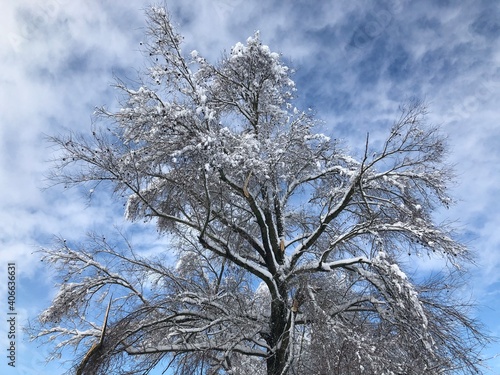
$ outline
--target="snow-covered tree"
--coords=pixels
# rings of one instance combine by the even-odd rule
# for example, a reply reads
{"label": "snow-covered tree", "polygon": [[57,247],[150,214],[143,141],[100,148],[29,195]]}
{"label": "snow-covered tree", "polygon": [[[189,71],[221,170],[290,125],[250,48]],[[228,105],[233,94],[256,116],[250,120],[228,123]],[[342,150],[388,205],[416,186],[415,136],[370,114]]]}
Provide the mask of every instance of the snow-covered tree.
{"label": "snow-covered tree", "polygon": [[[368,136],[361,141],[363,151],[358,157],[348,154],[340,143],[314,131],[317,122],[310,113],[298,110],[293,103],[295,88],[290,69],[256,35],[237,45],[215,65],[194,51],[186,55],[181,51],[182,37],[176,33],[164,8],[152,7],[147,13],[149,32],[145,47],[151,63],[139,88],[117,84],[124,95],[123,108],[117,112],[99,109],[101,121],[90,134],[70,134],[50,139],[63,151],[51,178],[67,186],[87,184],[113,187],[115,200],[126,199],[126,218],[155,222],[159,233],[170,237],[171,249],[151,257],[134,250],[125,240],[107,240],[96,234],[78,246],[61,240],[55,248],[43,250],[44,260],[52,264],[62,277],[59,292],[31,329],[34,337],[54,342],[54,355],[69,347],[76,347],[75,369],[78,374],[145,373],[159,365],[181,374],[442,374],[475,373],[480,370],[479,351],[484,338],[468,315],[469,304],[455,300],[453,291],[471,254],[455,240],[451,228],[433,221],[434,208],[451,203],[446,191],[452,174],[443,162],[445,146],[437,128],[424,123],[425,107],[419,103],[406,104],[384,140],[373,145]],[[449,265],[430,279],[404,271],[407,255],[445,259]],[[104,314],[110,300],[110,312]]]}

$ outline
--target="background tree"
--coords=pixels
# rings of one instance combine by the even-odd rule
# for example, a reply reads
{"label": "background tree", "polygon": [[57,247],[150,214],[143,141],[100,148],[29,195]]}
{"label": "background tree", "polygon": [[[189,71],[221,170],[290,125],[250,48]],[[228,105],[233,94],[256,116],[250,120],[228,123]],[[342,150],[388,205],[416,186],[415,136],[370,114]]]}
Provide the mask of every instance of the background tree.
{"label": "background tree", "polygon": [[[71,246],[61,239],[55,248],[43,250],[44,259],[55,266],[62,278],[58,295],[32,328],[33,338],[55,340],[54,355],[73,345],[78,351],[75,367],[81,374],[146,373],[160,364],[182,374],[423,374],[480,372],[479,350],[485,339],[467,313],[468,303],[457,303],[450,292],[462,275],[463,264],[471,260],[467,249],[455,240],[451,227],[433,222],[433,209],[451,203],[445,191],[452,174],[442,161],[446,148],[437,128],[424,123],[425,107],[418,102],[406,105],[383,142],[362,141],[364,151],[359,158],[348,154],[339,143],[313,131],[317,121],[309,114],[298,110],[293,103],[294,84],[280,56],[261,43],[258,33],[236,46],[216,64],[209,63],[196,50],[186,57],[181,51],[181,36],[174,31],[165,8],[152,7],[147,13],[148,41],[145,45],[151,64],[137,89],[118,82],[117,86],[124,94],[123,108],[116,112],[100,109],[101,124],[89,134],[71,134],[50,138],[63,151],[51,179],[66,185],[112,186],[116,199],[126,195],[126,215],[129,220],[155,221],[159,233],[172,239],[169,253],[149,257],[137,252],[124,240],[107,240],[94,233],[85,243]],[[418,274],[410,276],[403,272],[405,254],[445,257],[448,266],[429,280]],[[104,336],[102,322],[111,290],[113,294]],[[169,259],[173,252],[178,257],[175,265]],[[91,315],[101,305],[102,316]],[[88,350],[98,341],[98,350]]]}

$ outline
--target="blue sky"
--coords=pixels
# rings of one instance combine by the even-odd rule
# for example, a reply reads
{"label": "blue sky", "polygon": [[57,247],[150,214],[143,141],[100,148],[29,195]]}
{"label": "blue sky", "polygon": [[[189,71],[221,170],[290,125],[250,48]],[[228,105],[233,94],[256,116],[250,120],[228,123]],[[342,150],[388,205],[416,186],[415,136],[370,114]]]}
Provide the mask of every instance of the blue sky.
{"label": "blue sky", "polygon": [[[193,49],[215,62],[222,51],[260,30],[262,40],[282,56],[295,70],[299,104],[304,108],[311,107],[324,122],[321,130],[332,137],[344,139],[354,152],[364,145],[366,132],[375,140],[388,129],[401,101],[414,97],[426,100],[429,105],[429,122],[441,124],[450,144],[449,162],[455,165],[457,180],[451,191],[457,202],[450,210],[437,212],[437,218],[455,221],[463,233],[462,238],[475,251],[477,264],[472,270],[470,291],[480,306],[476,314],[491,334],[500,336],[500,143],[500,4],[493,0],[431,1],[390,0],[373,2],[362,0],[314,1],[201,0],[167,2],[184,40],[186,54]],[[17,307],[20,325],[46,307],[55,292],[53,275],[44,268],[34,250],[50,242],[53,234],[76,240],[91,229],[125,225],[119,208],[102,195],[89,204],[78,190],[43,189],[52,151],[44,140],[44,134],[57,134],[70,130],[90,130],[94,106],[117,107],[116,92],[110,87],[115,77],[133,81],[137,69],[145,68],[145,59],[139,51],[144,29],[144,10],[149,1],[121,2],[115,1],[19,0],[2,3],[0,46],[0,280],[6,280],[6,263],[16,261],[18,273],[18,292]],[[47,349],[19,339],[17,369],[8,369],[4,356],[0,356],[0,373],[5,374],[56,374],[64,371],[64,359],[44,367],[43,362]],[[155,238],[153,232],[136,230],[135,242],[152,242]],[[500,374],[500,358],[489,360],[490,374]],[[485,358],[500,353],[499,343],[487,347]],[[439,262],[422,259],[419,266],[427,271]],[[6,296],[6,282],[0,282],[0,296]],[[0,348],[7,348],[6,335],[1,333]],[[0,318],[6,314],[2,306]]]}

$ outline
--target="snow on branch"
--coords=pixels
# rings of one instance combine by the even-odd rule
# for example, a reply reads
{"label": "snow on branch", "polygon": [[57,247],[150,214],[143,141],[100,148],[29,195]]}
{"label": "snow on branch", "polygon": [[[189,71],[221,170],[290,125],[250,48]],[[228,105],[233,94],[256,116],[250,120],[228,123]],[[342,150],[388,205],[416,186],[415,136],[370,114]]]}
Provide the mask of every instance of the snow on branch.
{"label": "snow on branch", "polygon": [[33,327],[32,335],[57,342],[56,352],[74,345],[82,356],[89,351],[88,344],[100,333],[103,300],[113,293],[108,329],[97,354],[86,362],[91,372],[111,373],[114,368],[149,373],[165,356],[178,373],[208,373],[284,375],[294,373],[404,373],[433,374],[445,371],[452,362],[465,372],[478,370],[477,354],[476,348],[485,340],[464,312],[450,308],[449,297],[430,284],[434,294],[423,291],[424,282],[407,276],[401,255],[423,254],[447,258],[457,271],[472,258],[468,249],[455,240],[454,228],[434,221],[435,208],[451,204],[447,192],[453,174],[445,163],[446,143],[438,128],[425,122],[426,107],[416,101],[403,106],[400,117],[390,126],[384,141],[361,140],[361,155],[352,155],[343,143],[317,132],[313,113],[296,108],[293,73],[280,56],[262,42],[259,33],[236,45],[216,62],[209,62],[199,51],[183,52],[182,37],[174,28],[168,12],[160,6],[147,9],[147,35],[142,47],[150,67],[141,72],[140,83],[131,85],[118,81],[116,87],[122,97],[120,110],[98,109],[98,121],[88,134],[76,133],[48,138],[61,151],[50,176],[57,185],[101,188],[124,208],[125,220],[152,222],[160,235],[172,240],[162,255],[149,256],[138,254],[127,241],[108,241],[96,235],[80,246],[70,246],[61,239],[56,247],[42,251],[44,261],[54,267],[61,279],[58,294]]}

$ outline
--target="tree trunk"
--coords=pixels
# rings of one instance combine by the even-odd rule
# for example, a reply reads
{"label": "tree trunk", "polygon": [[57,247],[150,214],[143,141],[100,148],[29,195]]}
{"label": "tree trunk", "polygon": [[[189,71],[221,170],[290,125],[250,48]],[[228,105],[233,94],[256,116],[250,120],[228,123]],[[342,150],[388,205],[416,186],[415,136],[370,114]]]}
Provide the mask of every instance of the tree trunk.
{"label": "tree trunk", "polygon": [[286,288],[280,288],[281,299],[276,299],[271,302],[270,334],[268,342],[271,348],[274,348],[274,351],[267,360],[267,375],[284,375],[289,372],[285,368],[289,358],[290,318],[290,313],[287,304],[287,297]]}

